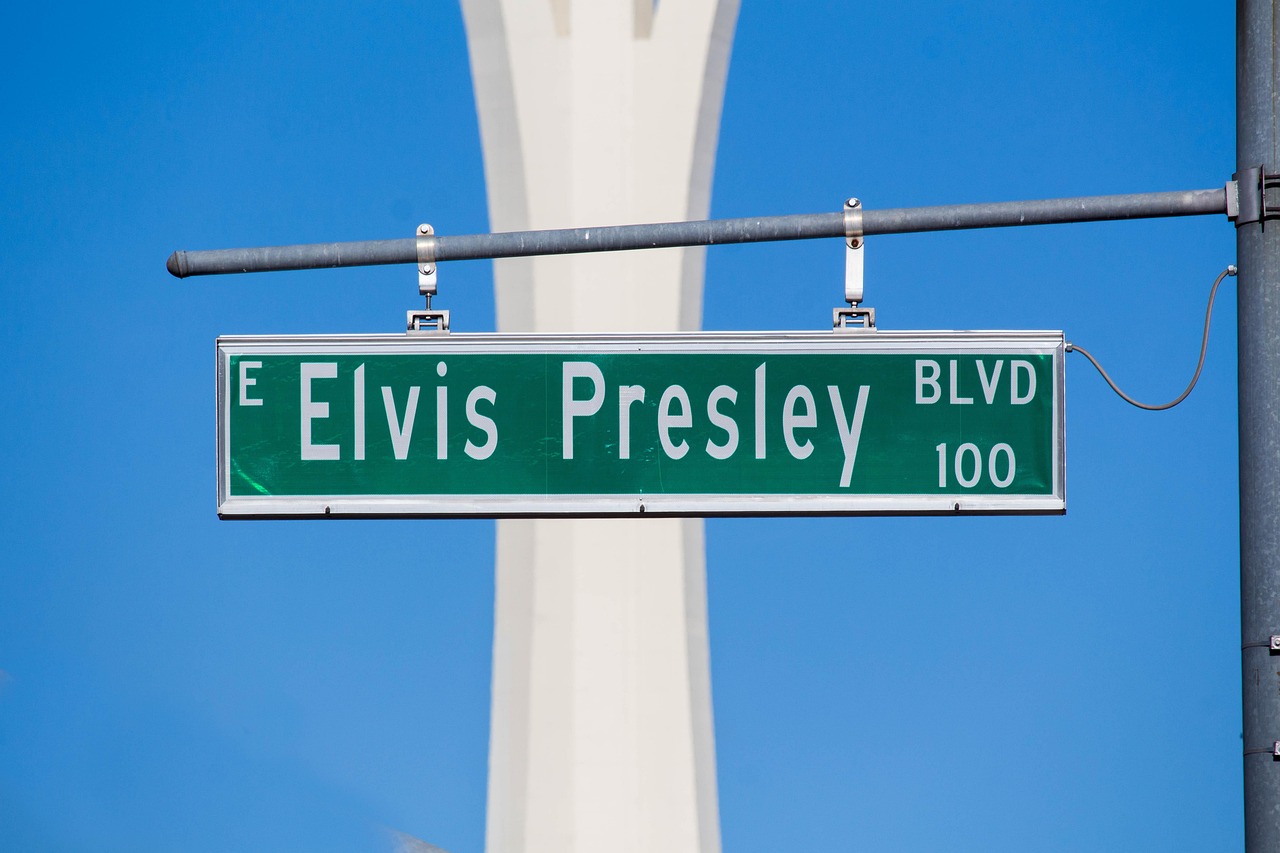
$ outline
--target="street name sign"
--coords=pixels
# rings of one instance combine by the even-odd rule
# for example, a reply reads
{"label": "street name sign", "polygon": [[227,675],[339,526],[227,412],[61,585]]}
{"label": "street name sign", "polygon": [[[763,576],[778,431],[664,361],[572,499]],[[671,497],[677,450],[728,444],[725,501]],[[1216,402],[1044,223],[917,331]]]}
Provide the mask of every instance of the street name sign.
{"label": "street name sign", "polygon": [[218,512],[221,517],[556,516],[1019,513],[1052,514],[1064,512],[1064,340],[1061,332],[834,332],[597,335],[423,334],[371,336],[222,337],[217,341]]}

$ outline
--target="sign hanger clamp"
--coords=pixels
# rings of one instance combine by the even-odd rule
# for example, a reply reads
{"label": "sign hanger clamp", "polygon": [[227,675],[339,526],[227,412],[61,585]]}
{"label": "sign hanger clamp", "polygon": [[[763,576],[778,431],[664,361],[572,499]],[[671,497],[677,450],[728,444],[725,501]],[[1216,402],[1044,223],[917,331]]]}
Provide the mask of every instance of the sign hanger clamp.
{"label": "sign hanger clamp", "polygon": [[425,310],[407,310],[407,334],[448,334],[450,326],[450,312],[446,310],[433,310],[431,306],[432,297],[438,293],[438,276],[436,260],[436,240],[433,227],[428,223],[421,223],[415,233],[419,294],[425,298]]}
{"label": "sign hanger clamp", "polygon": [[864,252],[863,219],[860,199],[848,198],[844,205],[844,226],[846,246],[845,259],[845,299],[849,307],[833,309],[833,328],[837,331],[876,331],[875,309],[870,307],[860,307],[864,297]]}

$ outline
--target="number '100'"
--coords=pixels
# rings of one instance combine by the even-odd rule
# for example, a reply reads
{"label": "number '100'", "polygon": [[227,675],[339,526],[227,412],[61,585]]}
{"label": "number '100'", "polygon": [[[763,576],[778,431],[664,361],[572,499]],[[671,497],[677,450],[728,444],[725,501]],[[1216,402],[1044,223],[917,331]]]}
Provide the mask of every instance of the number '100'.
{"label": "number '100'", "polygon": [[[956,482],[963,488],[974,488],[980,480],[983,472],[983,453],[974,443],[964,443],[957,447],[950,466]],[[986,469],[992,483],[998,488],[1007,488],[1013,482],[1016,469],[1016,456],[1010,445],[1002,442],[994,445],[986,461]],[[938,455],[938,486],[945,489],[948,485],[948,455],[946,443],[940,443],[935,448]]]}

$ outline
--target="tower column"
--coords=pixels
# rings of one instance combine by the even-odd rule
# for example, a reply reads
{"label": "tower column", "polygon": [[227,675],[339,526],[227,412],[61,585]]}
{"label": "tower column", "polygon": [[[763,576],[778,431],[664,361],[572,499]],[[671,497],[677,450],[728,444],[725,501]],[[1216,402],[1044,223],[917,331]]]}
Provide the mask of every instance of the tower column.
{"label": "tower column", "polygon": [[[719,853],[719,836],[707,637],[703,527],[699,519],[573,520],[500,520],[498,530],[487,846],[489,853],[527,853],[617,850]],[[491,224],[495,232],[707,218],[714,153],[738,0],[463,0],[483,144]],[[581,332],[690,330],[700,327],[704,250],[696,248],[496,261],[497,324],[502,331]]]}

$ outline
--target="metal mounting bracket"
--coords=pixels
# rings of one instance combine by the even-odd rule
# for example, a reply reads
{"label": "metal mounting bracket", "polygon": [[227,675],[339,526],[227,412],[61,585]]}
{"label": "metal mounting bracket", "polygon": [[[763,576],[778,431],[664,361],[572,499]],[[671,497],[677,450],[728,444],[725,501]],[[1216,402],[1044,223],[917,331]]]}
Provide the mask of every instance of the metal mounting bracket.
{"label": "metal mounting bracket", "polygon": [[449,310],[428,310],[408,310],[407,315],[407,334],[448,334],[450,330]]}
{"label": "metal mounting bracket", "polygon": [[438,278],[436,260],[436,243],[432,226],[426,222],[418,226],[415,236],[419,291],[426,301],[425,310],[408,310],[407,315],[407,332],[412,333],[449,333],[449,310],[432,310],[431,305],[432,297],[437,293]]}
{"label": "metal mounting bracket", "polygon": [[862,331],[875,331],[875,308],[859,307],[864,297],[864,240],[862,226],[862,211],[859,198],[850,198],[844,204],[844,223],[846,244],[845,261],[845,299],[849,308],[834,308],[833,313],[833,326],[835,330]]}
{"label": "metal mounting bracket", "polygon": [[1237,227],[1251,223],[1280,218],[1280,173],[1267,172],[1264,165],[1241,170],[1233,176],[1233,180],[1226,185],[1228,218],[1234,221]]}

